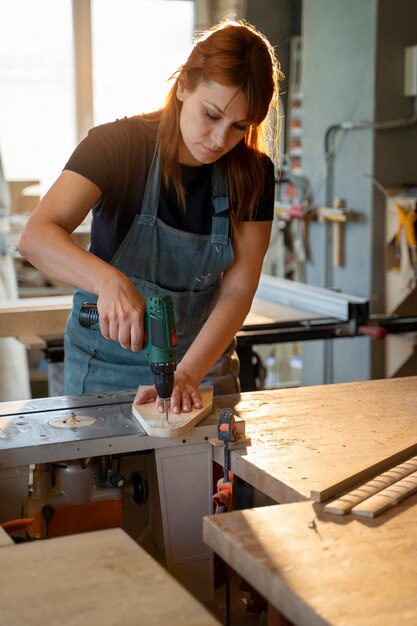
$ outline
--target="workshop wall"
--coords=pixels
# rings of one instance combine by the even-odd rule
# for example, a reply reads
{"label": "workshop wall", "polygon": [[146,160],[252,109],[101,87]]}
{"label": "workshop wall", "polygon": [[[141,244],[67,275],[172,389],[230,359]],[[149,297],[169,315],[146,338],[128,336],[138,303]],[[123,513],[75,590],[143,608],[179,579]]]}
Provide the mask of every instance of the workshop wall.
{"label": "workshop wall", "polygon": [[[335,197],[346,198],[346,207],[360,213],[359,220],[345,225],[345,263],[343,267],[332,267],[332,227],[316,222],[309,227],[310,258],[306,268],[306,282],[313,285],[336,289],[370,299],[372,312],[383,312],[383,238],[385,198],[372,182],[372,176],[385,187],[399,186],[405,181],[416,181],[417,127],[399,130],[377,130],[370,128],[332,133],[334,155],[331,168],[326,166],[324,142],[327,129],[332,125],[347,121],[367,120],[371,122],[410,117],[413,112],[414,100],[403,96],[403,69],[404,47],[415,44],[415,26],[417,19],[417,3],[413,0],[405,0],[399,4],[383,0],[311,0],[303,3],[302,35],[303,39],[303,58],[302,79],[304,102],[303,125],[303,171],[313,185],[313,204],[329,205]],[[312,342],[303,344],[303,384],[317,384],[383,377],[383,343],[364,338],[356,338],[322,342]]]}
{"label": "workshop wall", "polygon": [[[332,261],[332,226],[319,223],[310,223],[308,242],[311,255],[303,270],[307,284],[339,290],[369,299],[372,313],[384,313],[384,249],[385,197],[375,184],[372,177],[386,188],[399,187],[408,182],[415,182],[417,175],[417,125],[403,129],[378,130],[371,127],[373,123],[390,120],[409,119],[414,113],[415,99],[403,95],[404,47],[416,44],[417,1],[410,0],[394,3],[389,0],[313,0],[294,2],[283,0],[261,0],[246,3],[246,19],[263,30],[275,46],[286,78],[282,83],[284,111],[288,118],[287,94],[291,68],[289,64],[289,42],[292,35],[302,34],[303,144],[303,174],[312,185],[312,205],[331,206],[334,197],[345,198],[347,208],[356,212],[360,218],[347,224],[345,231],[345,261],[342,267],[334,267]],[[303,363],[303,384],[308,385],[384,377],[384,342],[361,338],[307,342],[302,345]],[[367,120],[371,125],[365,129],[329,133],[330,144],[335,157],[329,162],[325,160],[325,138],[329,127],[343,122]]]}

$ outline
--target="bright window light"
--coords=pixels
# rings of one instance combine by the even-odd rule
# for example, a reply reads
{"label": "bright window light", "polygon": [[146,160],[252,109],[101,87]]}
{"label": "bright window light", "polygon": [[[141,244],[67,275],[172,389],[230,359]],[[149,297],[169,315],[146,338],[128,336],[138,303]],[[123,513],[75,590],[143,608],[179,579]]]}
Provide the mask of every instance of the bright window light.
{"label": "bright window light", "polygon": [[[41,180],[40,193],[44,192],[59,175],[76,144],[74,51],[71,0],[0,0],[0,151],[6,178],[10,180]],[[194,1],[189,0],[91,0],[92,20],[94,125],[159,107],[162,103],[167,87],[167,79],[185,59],[191,46],[194,24]]]}
{"label": "bright window light", "polygon": [[167,80],[187,56],[192,40],[194,24],[194,2],[182,0],[120,0],[116,3],[112,0],[92,0],[93,58],[93,73],[94,123],[98,124],[129,115],[158,109],[162,103],[168,87]]}
{"label": "bright window light", "polygon": [[0,148],[6,179],[38,179],[50,183],[58,176],[73,147],[75,129],[72,16],[71,18],[71,0],[12,0],[0,0]]}

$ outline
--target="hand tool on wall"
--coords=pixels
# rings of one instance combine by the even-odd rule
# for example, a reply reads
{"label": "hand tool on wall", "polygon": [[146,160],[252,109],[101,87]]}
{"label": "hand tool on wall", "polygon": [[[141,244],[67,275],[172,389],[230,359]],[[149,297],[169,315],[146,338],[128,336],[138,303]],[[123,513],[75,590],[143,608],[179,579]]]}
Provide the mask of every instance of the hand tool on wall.
{"label": "hand tool on wall", "polygon": [[396,203],[395,206],[397,210],[398,220],[398,227],[395,238],[395,245],[398,258],[402,254],[400,253],[402,233],[403,229],[405,230],[406,240],[410,255],[410,258],[414,273],[415,278],[417,278],[417,239],[416,232],[417,210],[407,210],[398,203]]}
{"label": "hand tool on wall", "polygon": [[[154,384],[159,398],[163,399],[166,421],[168,421],[168,408],[169,400],[172,394],[174,383],[174,374],[177,363],[177,337],[175,327],[173,304],[171,297],[167,295],[159,295],[146,298],[145,327],[145,336],[143,350],[150,365],[154,378]],[[99,315],[97,305],[90,303],[84,303],[81,308],[79,316],[79,322],[82,327],[100,331]]]}

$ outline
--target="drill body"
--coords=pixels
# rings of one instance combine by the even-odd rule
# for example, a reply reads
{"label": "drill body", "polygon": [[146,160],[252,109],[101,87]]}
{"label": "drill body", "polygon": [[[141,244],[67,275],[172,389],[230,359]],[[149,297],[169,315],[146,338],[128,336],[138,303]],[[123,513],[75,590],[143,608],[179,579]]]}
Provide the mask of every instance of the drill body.
{"label": "drill body", "polygon": [[[159,398],[164,399],[165,413],[167,413],[166,402],[172,395],[174,383],[174,375],[177,363],[177,337],[175,329],[175,323],[173,305],[171,297],[166,295],[148,297],[146,301],[145,326],[145,336],[143,350],[153,374],[155,387]],[[90,303],[84,303],[81,308],[79,316],[79,322],[81,326],[95,330],[100,330],[99,316],[97,306]]]}

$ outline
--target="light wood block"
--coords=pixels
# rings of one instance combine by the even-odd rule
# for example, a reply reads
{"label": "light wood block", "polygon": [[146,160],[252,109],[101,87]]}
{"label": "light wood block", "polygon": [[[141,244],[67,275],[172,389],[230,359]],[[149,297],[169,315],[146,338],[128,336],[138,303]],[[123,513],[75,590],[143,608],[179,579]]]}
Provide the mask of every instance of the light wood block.
{"label": "light wood block", "polygon": [[143,624],[149,626],[220,626],[216,619],[170,575],[121,529],[112,529],[16,545],[0,551],[0,623],[9,626],[19,626],[26,624],[33,626],[55,626],[59,624],[67,626],[136,626]]}
{"label": "light wood block", "polygon": [[[158,437],[165,437],[169,438],[182,436],[187,433],[206,416],[212,411],[213,403],[213,386],[200,387],[202,402],[202,409],[194,409],[188,413],[175,414],[168,410],[168,423],[164,413],[159,413],[156,409],[156,403],[139,404],[135,403],[132,404],[132,410],[133,414],[144,428],[148,435]],[[141,386],[140,389],[144,390],[150,387]]]}
{"label": "light wood block", "polygon": [[388,487],[352,508],[352,514],[371,518],[376,517],[389,508],[394,506],[404,499],[417,491],[417,471]]}
{"label": "light wood block", "polygon": [[345,494],[340,498],[329,503],[325,507],[325,512],[341,515],[349,513],[353,507],[366,500],[375,494],[378,493],[416,471],[417,471],[417,455],[404,463],[397,466],[378,476],[354,490]]}

